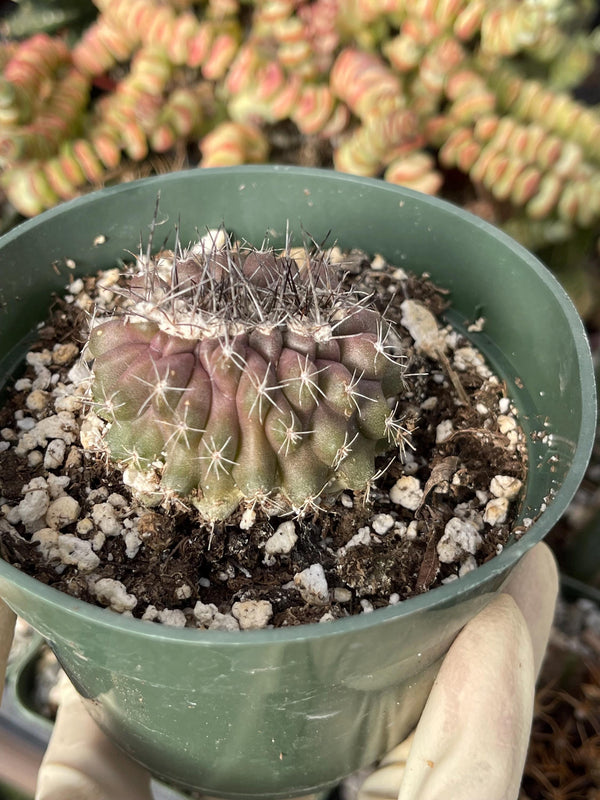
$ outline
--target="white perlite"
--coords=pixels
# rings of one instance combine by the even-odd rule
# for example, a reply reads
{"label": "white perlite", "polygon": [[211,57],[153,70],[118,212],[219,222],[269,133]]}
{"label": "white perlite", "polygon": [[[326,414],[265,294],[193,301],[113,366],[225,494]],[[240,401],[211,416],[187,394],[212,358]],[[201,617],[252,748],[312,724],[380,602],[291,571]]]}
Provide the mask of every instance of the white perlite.
{"label": "white perlite", "polygon": [[329,594],[327,581],[323,567],[319,564],[314,564],[301,572],[294,575],[294,582],[304,601],[310,605],[326,605],[329,601]]}
{"label": "white perlite", "polygon": [[117,536],[121,531],[121,524],[117,517],[114,507],[109,502],[96,504],[92,509],[92,518],[96,526],[107,536]]}
{"label": "white perlite", "polygon": [[91,542],[80,538],[71,534],[59,534],[57,538],[59,555],[63,564],[70,565],[75,565],[81,572],[90,572],[96,568],[100,563],[100,559],[93,551]]}
{"label": "white perlite", "polygon": [[24,497],[17,506],[18,515],[21,521],[28,529],[44,518],[50,503],[50,499],[46,481],[41,477],[35,477],[24,486],[22,491]]}
{"label": "white perlite", "polygon": [[507,498],[503,497],[496,497],[488,502],[486,505],[483,517],[485,523],[492,526],[498,525],[504,523],[507,518],[509,506],[509,502]]}
{"label": "white perlite", "polygon": [[419,506],[423,496],[420,481],[416,478],[412,476],[401,476],[390,490],[390,500],[395,504],[400,505],[410,510],[416,510]]}
{"label": "white perlite", "polygon": [[186,618],[183,611],[176,609],[164,609],[158,612],[158,619],[162,624],[173,627],[182,628],[186,626]]}
{"label": "white perlite", "polygon": [[436,428],[436,443],[439,444],[444,442],[448,440],[451,436],[454,431],[453,422],[449,419],[441,422]]}
{"label": "white perlite", "polygon": [[66,449],[66,443],[60,439],[54,439],[49,443],[45,453],[43,463],[45,469],[55,469],[61,466],[64,460]]}
{"label": "white perlite", "polygon": [[394,518],[389,514],[382,513],[376,515],[371,522],[371,526],[374,532],[378,535],[385,535],[394,525]]}
{"label": "white perlite", "polygon": [[45,522],[48,527],[60,530],[74,523],[78,520],[81,509],[79,502],[74,498],[68,495],[62,495],[49,504],[45,517]]}
{"label": "white perlite", "polygon": [[517,429],[517,423],[515,418],[511,415],[499,415],[497,419],[498,427],[502,434],[506,434]]}
{"label": "white perlite", "polygon": [[193,611],[194,616],[198,623],[199,627],[214,630],[227,630],[232,631],[239,630],[239,623],[232,615],[219,612],[217,607],[213,603],[206,604],[200,601],[195,604]]}
{"label": "white perlite", "polygon": [[58,531],[51,528],[41,528],[32,535],[31,542],[37,545],[39,551],[43,558],[48,562],[60,558],[60,553],[58,547]]}
{"label": "white perlite", "polygon": [[94,583],[91,587],[97,598],[103,604],[108,606],[113,610],[119,612],[131,611],[137,604],[137,598],[133,595],[128,593],[123,583],[117,580],[109,578],[101,578]]}
{"label": "white perlite", "polygon": [[142,540],[136,530],[129,530],[124,533],[124,538],[126,549],[126,556],[131,559],[136,556],[142,543]]}
{"label": "white perlite", "polygon": [[175,591],[175,595],[177,599],[182,600],[188,599],[192,596],[193,590],[192,592],[192,587],[188,584],[183,584],[178,586]]}
{"label": "white perlite", "polygon": [[442,563],[452,563],[459,560],[466,554],[475,554],[481,545],[482,540],[475,525],[468,521],[453,516],[445,526],[444,533],[437,545],[438,557]]}
{"label": "white perlite", "polygon": [[46,447],[49,440],[55,439],[59,439],[70,445],[76,440],[78,430],[75,418],[71,413],[62,411],[57,414],[45,418],[36,423],[22,438],[22,445],[25,449],[30,450],[36,447]]}
{"label": "white perlite", "polygon": [[272,536],[269,537],[265,543],[265,554],[271,556],[290,553],[296,544],[298,537],[295,529],[295,525],[293,521],[287,521],[280,524]]}
{"label": "white perlite", "polygon": [[248,530],[252,528],[255,523],[256,519],[256,511],[252,508],[246,508],[243,513],[239,525],[240,529],[244,530]]}
{"label": "white perlite", "polygon": [[522,481],[514,477],[505,475],[497,475],[490,481],[490,492],[496,497],[501,498],[505,498],[509,501],[514,500],[518,495],[522,486]]}
{"label": "white perlite", "polygon": [[273,614],[273,609],[271,603],[266,600],[250,600],[233,603],[231,615],[238,620],[240,629],[244,630],[257,629],[261,629],[266,627]]}

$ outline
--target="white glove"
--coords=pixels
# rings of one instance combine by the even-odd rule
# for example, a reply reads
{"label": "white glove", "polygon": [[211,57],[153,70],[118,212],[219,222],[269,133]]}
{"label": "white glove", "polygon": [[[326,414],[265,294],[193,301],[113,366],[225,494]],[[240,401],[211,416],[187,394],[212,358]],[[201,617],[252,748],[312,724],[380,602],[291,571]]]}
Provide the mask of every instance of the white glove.
{"label": "white glove", "polygon": [[4,687],[6,666],[13,638],[16,616],[8,606],[0,599],[0,703],[1,701]]}
{"label": "white glove", "polygon": [[359,800],[492,800],[517,800],[527,752],[535,692],[535,682],[548,641],[558,590],[558,573],[554,557],[546,545],[538,544],[516,567],[503,591],[461,631],[445,657],[415,732],[383,759],[379,768],[366,779],[359,792]]}
{"label": "white glove", "polygon": [[51,738],[39,771],[35,800],[137,800],[152,800],[149,773],[114,745],[102,732],[88,714],[79,696],[70,684],[65,681],[56,721]]}

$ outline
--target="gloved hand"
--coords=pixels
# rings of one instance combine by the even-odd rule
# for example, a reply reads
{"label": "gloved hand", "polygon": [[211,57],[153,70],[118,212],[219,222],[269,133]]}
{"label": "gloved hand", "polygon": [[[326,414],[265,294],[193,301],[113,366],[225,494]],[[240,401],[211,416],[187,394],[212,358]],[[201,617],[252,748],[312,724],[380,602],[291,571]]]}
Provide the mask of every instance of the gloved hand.
{"label": "gloved hand", "polygon": [[503,591],[460,632],[443,662],[416,730],[382,760],[380,767],[365,780],[359,792],[359,800],[480,800],[517,800],[529,742],[536,680],[549,637],[558,591],[558,571],[551,550],[543,543],[533,548],[516,567]]}
{"label": "gloved hand", "polygon": [[[517,566],[504,590],[462,630],[446,656],[415,732],[382,760],[381,766],[368,777],[358,793],[361,800],[517,800],[527,750],[535,690],[535,681],[548,640],[558,589],[558,575],[554,558],[546,545],[538,544]],[[36,800],[152,800],[148,773],[128,758],[105,737],[86,712],[76,692],[69,685],[63,695],[52,737],[39,772]],[[14,614],[0,601],[0,691],[14,624]]]}
{"label": "gloved hand", "polygon": [[[73,687],[65,681],[56,723],[38,775],[36,800],[131,800],[152,800],[149,774],[108,740],[88,714]],[[15,621],[15,614],[0,599],[0,700],[4,682],[6,663],[12,640]]]}

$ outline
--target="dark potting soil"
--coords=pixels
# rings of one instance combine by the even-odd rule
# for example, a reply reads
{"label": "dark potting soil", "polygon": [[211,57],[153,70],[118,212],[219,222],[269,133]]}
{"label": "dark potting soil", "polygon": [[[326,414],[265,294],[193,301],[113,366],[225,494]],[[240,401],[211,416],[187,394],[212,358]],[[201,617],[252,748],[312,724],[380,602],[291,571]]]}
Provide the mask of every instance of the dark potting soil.
{"label": "dark potting soil", "polygon": [[[168,508],[143,506],[134,499],[118,468],[80,439],[91,436],[81,421],[88,408],[78,365],[92,307],[110,315],[119,301],[116,271],[73,281],[65,297],[54,299],[51,311],[28,355],[25,371],[15,380],[0,411],[0,555],[11,564],[67,594],[145,619],[178,626],[228,629],[292,625],[330,620],[397,603],[463,575],[500,553],[511,534],[520,535],[526,527],[514,528],[527,469],[525,439],[505,386],[491,371],[469,341],[447,326],[441,317],[449,298],[425,276],[418,278],[361,253],[350,253],[343,262],[347,278],[359,291],[376,294],[378,304],[396,326],[407,362],[408,387],[398,395],[398,415],[405,432],[402,447],[377,459],[378,473],[367,494],[344,492],[334,499],[321,498],[300,516],[269,516],[260,508],[241,508],[224,522],[206,524],[182,502],[172,502]],[[400,303],[407,297],[420,303],[437,315],[444,344],[438,357],[427,355],[401,323]],[[486,323],[473,320],[475,330]]]}

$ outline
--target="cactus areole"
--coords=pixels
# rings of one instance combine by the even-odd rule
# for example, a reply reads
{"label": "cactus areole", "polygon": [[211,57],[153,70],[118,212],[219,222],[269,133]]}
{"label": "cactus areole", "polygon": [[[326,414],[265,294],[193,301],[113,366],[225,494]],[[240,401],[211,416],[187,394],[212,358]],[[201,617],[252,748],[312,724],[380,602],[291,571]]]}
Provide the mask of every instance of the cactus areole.
{"label": "cactus areole", "polygon": [[357,294],[343,284],[343,265],[331,263],[330,252],[313,245],[279,252],[234,244],[222,231],[210,232],[191,248],[139,256],[136,273],[128,277],[122,313],[92,328],[87,347],[93,374],[91,390],[94,412],[102,421],[102,447],[123,467],[125,480],[151,505],[179,500],[196,507],[203,519],[212,522],[228,518],[238,507],[256,503],[277,513],[301,513],[323,496],[347,490],[366,491],[374,477],[376,456],[401,444],[402,429],[394,414],[396,398],[403,385],[405,367],[393,324],[378,310],[374,298]]}

